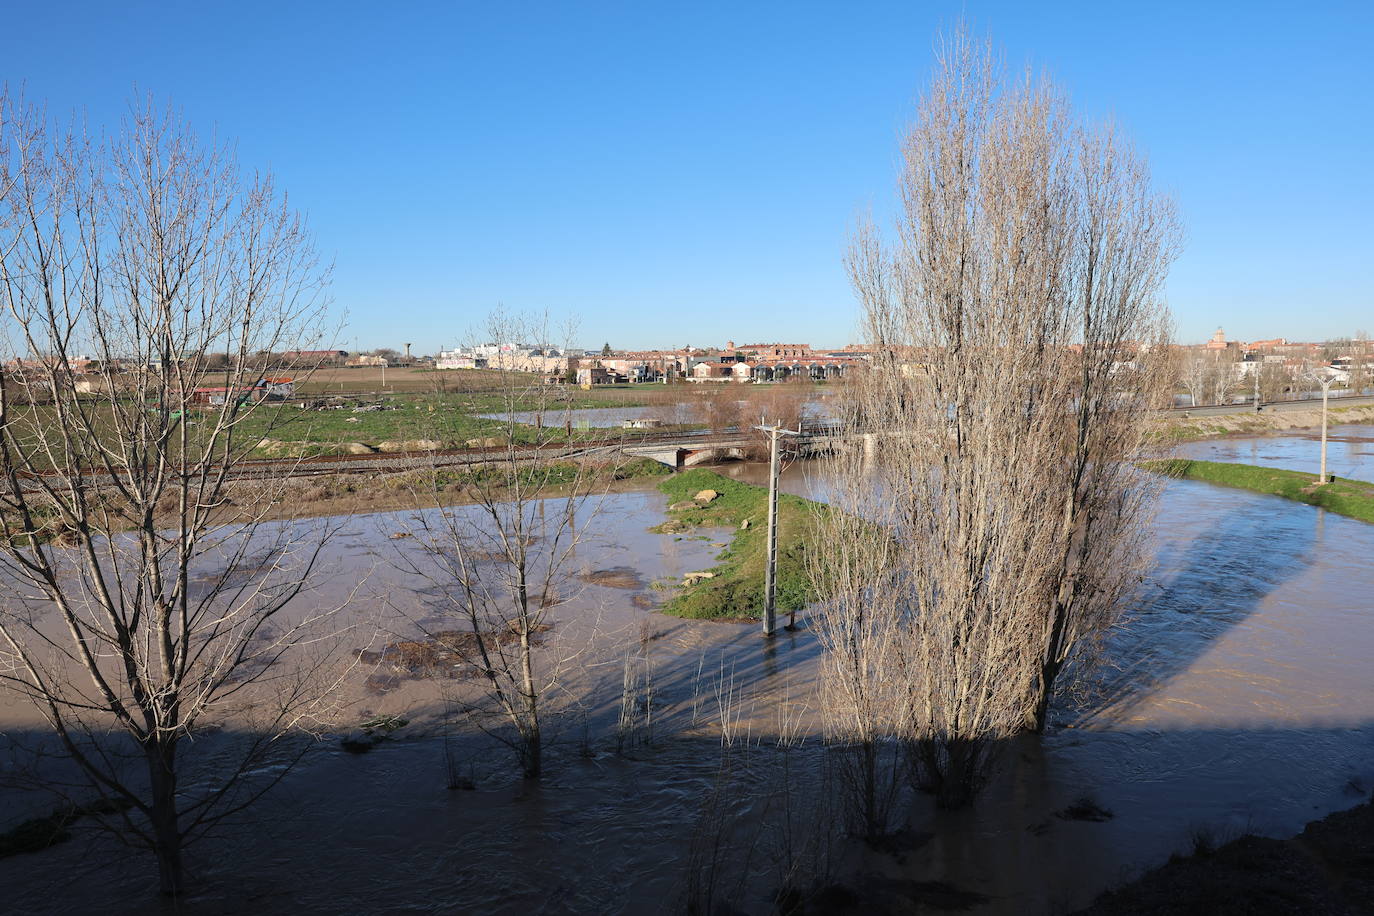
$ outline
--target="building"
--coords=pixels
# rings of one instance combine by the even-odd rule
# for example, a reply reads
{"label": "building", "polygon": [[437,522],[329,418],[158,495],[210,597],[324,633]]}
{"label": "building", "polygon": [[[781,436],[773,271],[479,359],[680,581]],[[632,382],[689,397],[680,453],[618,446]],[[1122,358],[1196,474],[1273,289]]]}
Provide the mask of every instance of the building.
{"label": "building", "polygon": [[236,397],[243,403],[285,399],[295,396],[295,383],[293,378],[287,377],[261,378],[254,385],[238,386],[206,386],[193,389],[190,404],[200,406],[222,406],[232,397]]}
{"label": "building", "polygon": [[763,344],[750,344],[735,346],[731,340],[727,344],[726,351],[734,351],[743,354],[746,358],[769,359],[805,358],[811,355],[811,345],[803,344],[771,343]]}
{"label": "building", "polygon": [[1219,327],[1210,340],[1204,345],[1204,349],[1220,351],[1239,349],[1239,345],[1236,341],[1227,341],[1223,329]]}
{"label": "building", "polygon": [[567,356],[556,347],[511,343],[498,344],[489,343],[480,345],[462,347],[441,351],[435,362],[436,369],[491,369],[542,374],[561,373],[567,370],[569,361]]}
{"label": "building", "polygon": [[599,356],[580,359],[578,365],[589,365],[598,364],[628,383],[657,383],[683,375],[687,368],[687,357],[680,351],[653,350],[620,352],[608,357]]}
{"label": "building", "polygon": [[280,354],[280,360],[286,364],[299,365],[340,365],[349,355],[348,351],[338,350],[289,350]]}
{"label": "building", "polygon": [[594,365],[576,368],[576,383],[583,388],[589,388],[599,385],[613,384],[615,380],[614,376],[603,367]]}
{"label": "building", "polygon": [[261,379],[257,385],[265,390],[266,397],[270,400],[285,400],[295,396],[295,380],[290,377],[271,377]]}
{"label": "building", "polygon": [[718,361],[712,362],[705,361],[694,364],[691,368],[689,377],[692,382],[715,381],[730,381],[737,380],[734,370],[735,365],[744,366],[747,370],[747,363],[739,363],[735,364]]}

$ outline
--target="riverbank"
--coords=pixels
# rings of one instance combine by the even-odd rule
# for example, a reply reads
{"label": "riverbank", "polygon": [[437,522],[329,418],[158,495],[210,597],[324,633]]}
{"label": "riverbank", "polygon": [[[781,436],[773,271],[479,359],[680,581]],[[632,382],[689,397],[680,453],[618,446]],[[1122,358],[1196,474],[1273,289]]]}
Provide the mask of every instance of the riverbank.
{"label": "riverbank", "polygon": [[[725,477],[712,471],[697,468],[666,478],[658,487],[670,499],[669,520],[655,529],[658,533],[683,534],[702,528],[734,528],[733,538],[721,554],[719,563],[682,588],[660,609],[665,613],[687,618],[710,619],[756,618],[762,616],[767,540],[767,489]],[[812,534],[817,504],[793,495],[780,494],[778,501],[778,558],[776,574],[776,609],[781,612],[801,610],[814,595],[806,572],[806,550]],[[707,491],[716,494],[704,501],[693,498]]]}
{"label": "riverbank", "polygon": [[1248,834],[1220,845],[1204,832],[1195,833],[1191,855],[1173,857],[1169,862],[1128,885],[1106,893],[1081,913],[1085,916],[1135,916],[1139,914],[1249,914],[1253,916],[1297,913],[1374,914],[1374,798],[1352,809],[1338,812],[1308,824],[1300,835],[1282,841]]}
{"label": "riverbank", "polygon": [[[1276,409],[1272,407],[1258,414],[1250,412],[1219,416],[1171,417],[1161,420],[1157,435],[1163,442],[1176,443],[1234,436],[1265,436],[1293,430],[1319,428],[1321,424],[1321,402],[1315,402],[1313,406],[1296,409]],[[1374,422],[1374,406],[1341,407],[1333,406],[1328,409],[1328,426]]]}
{"label": "riverbank", "polygon": [[[407,471],[381,475],[331,475],[297,478],[283,482],[281,491],[266,514],[254,516],[262,520],[283,520],[308,517],[331,517],[443,506],[466,505],[475,502],[471,487],[478,476],[501,470],[493,467],[480,468],[464,471],[446,469]],[[587,466],[570,461],[554,463],[540,470],[547,483],[540,489],[539,498],[557,498],[569,495],[579,473],[593,475],[592,493],[597,494],[643,488],[646,484],[672,474],[672,469],[651,459],[639,458],[623,462],[605,462]],[[236,489],[250,484],[237,483],[229,485],[231,501]],[[579,487],[579,492],[586,492],[585,479]],[[225,522],[240,521],[245,519],[230,517]],[[521,468],[522,473],[529,473],[531,468]]]}
{"label": "riverbank", "polygon": [[[303,520],[473,504],[477,499],[473,486],[480,482],[485,489],[493,488],[493,476],[507,472],[494,464],[467,469],[425,469],[382,474],[337,474],[287,478],[270,484],[270,504],[264,505],[263,482],[247,480],[229,482],[212,525],[220,525]],[[638,458],[627,461],[587,462],[562,461],[541,467],[521,466],[518,472],[527,484],[532,473],[540,476],[539,498],[558,498],[570,495],[574,489],[594,496],[643,488],[674,471],[653,459]],[[51,514],[42,514],[37,520],[47,524],[37,534],[40,542],[71,543],[71,532]],[[158,524],[169,529],[176,525],[175,503],[169,499],[164,512],[159,506]],[[499,497],[505,488],[498,485],[493,490]],[[11,526],[17,531],[23,527],[14,519]]]}
{"label": "riverbank", "polygon": [[1143,462],[1141,467],[1171,478],[1193,480],[1273,495],[1315,506],[1362,521],[1374,523],[1374,483],[1338,478],[1324,485],[1317,484],[1312,473],[1239,464],[1188,459],[1165,459]]}

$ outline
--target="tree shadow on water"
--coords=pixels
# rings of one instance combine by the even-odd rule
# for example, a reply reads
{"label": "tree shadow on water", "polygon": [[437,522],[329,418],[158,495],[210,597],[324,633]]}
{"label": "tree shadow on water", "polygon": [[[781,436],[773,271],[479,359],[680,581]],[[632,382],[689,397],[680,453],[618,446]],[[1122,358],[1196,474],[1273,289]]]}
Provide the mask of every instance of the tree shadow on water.
{"label": "tree shadow on water", "polygon": [[[1090,671],[1081,671],[1075,680],[1074,696],[1061,698],[1054,724],[1080,726],[1102,716],[1122,720],[1140,703],[1187,670],[1208,651],[1214,641],[1255,614],[1269,595],[1309,568],[1322,540],[1321,511],[1271,498],[1238,494],[1232,511],[1216,514],[1214,523],[1191,540],[1169,538],[1167,530],[1133,609],[1107,639],[1102,660]],[[1189,483],[1176,497],[1188,498],[1188,489],[1207,485]]]}

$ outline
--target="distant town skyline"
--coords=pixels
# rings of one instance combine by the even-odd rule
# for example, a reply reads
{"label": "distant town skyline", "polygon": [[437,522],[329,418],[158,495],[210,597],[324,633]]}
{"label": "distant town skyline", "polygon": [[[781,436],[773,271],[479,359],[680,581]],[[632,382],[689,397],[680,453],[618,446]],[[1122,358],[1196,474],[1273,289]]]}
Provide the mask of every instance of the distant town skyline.
{"label": "distant town skyline", "polygon": [[309,218],[324,257],[335,264],[333,296],[349,322],[339,346],[372,348],[410,341],[426,353],[461,342],[496,305],[581,318],[581,339],[633,349],[719,337],[803,339],[835,346],[857,341],[856,310],[841,263],[855,217],[871,210],[881,224],[893,206],[898,137],[928,74],[935,35],[963,17],[1005,49],[1008,64],[1047,69],[1090,117],[1113,117],[1150,157],[1158,186],[1175,194],[1188,238],[1166,288],[1181,342],[1204,342],[1219,324],[1236,338],[1337,338],[1374,327],[1374,271],[1368,215],[1374,208],[1369,45],[1374,38],[1374,5],[1330,1],[1291,8],[1167,2],[1132,8],[1070,2],[1048,6],[967,0],[922,4],[696,4],[678,10],[629,4],[343,6],[327,17],[307,7],[249,1],[231,17],[198,5],[169,14],[161,3],[81,4],[82,29],[68,29],[69,6],[21,5],[7,15],[6,78],[55,117],[85,116],[94,129],[114,130],[132,98],[145,93],[179,107],[203,134],[233,139],[245,168],[271,168]]}
{"label": "distant town skyline", "polygon": [[[765,344],[780,346],[792,342],[791,338],[774,340],[762,338],[748,344],[736,344],[733,339],[709,339],[703,334],[700,339],[678,343],[660,340],[641,346],[623,346],[608,338],[599,344],[589,341],[573,341],[567,348],[569,352],[598,352],[607,345],[616,353],[683,350],[687,347],[709,351],[731,352],[738,349],[753,349]],[[1305,344],[1323,344],[1355,338],[1360,333],[1367,340],[1374,332],[1366,328],[1328,337],[1277,334],[1242,338],[1231,333],[1219,325],[1209,335],[1196,339],[1175,338],[1174,345],[1200,347],[1221,340],[1244,346],[1267,345],[1278,343]],[[801,346],[818,350],[834,350],[865,347],[862,340],[822,341],[797,341]],[[434,355],[444,350],[469,348],[498,342],[472,339],[443,345],[431,351],[416,349],[415,355]],[[356,345],[352,352],[366,353],[382,350],[402,350],[403,344],[380,343],[375,345]],[[535,341],[521,341],[531,344]]]}

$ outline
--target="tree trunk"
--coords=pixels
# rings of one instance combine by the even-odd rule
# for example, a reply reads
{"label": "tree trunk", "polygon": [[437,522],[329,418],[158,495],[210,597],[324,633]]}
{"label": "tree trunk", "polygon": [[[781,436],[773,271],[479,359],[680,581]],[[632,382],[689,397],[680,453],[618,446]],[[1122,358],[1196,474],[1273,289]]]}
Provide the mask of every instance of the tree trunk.
{"label": "tree trunk", "polygon": [[946,742],[945,750],[946,754],[944,770],[940,775],[936,793],[937,805],[944,809],[960,809],[971,803],[977,787],[978,767],[976,742],[954,739]]}
{"label": "tree trunk", "polygon": [[525,737],[524,746],[523,776],[527,779],[540,779],[542,770],[542,736],[537,722]]}
{"label": "tree trunk", "polygon": [[877,840],[887,833],[887,820],[879,803],[878,792],[878,749],[874,741],[870,739],[863,742],[862,748],[864,820],[867,840]]}
{"label": "tree trunk", "polygon": [[[538,779],[542,770],[542,739],[538,707],[538,694],[533,671],[533,650],[531,636],[532,623],[527,610],[522,613],[520,636],[523,702],[525,706],[526,730],[524,737],[524,776],[528,779]],[[521,573],[520,599],[522,608],[528,608],[528,596],[523,581],[524,573],[522,568]]]}
{"label": "tree trunk", "polygon": [[181,894],[183,886],[183,874],[181,850],[182,840],[178,824],[176,762],[176,742],[162,743],[155,742],[149,744],[146,752],[149,770],[151,795],[150,817],[154,843],[154,851],[158,862],[160,891],[164,896],[175,897]]}
{"label": "tree trunk", "polygon": [[1033,716],[1030,726],[1033,732],[1041,735],[1047,726],[1048,710],[1055,680],[1060,666],[1056,663],[1047,663],[1042,668],[1040,689],[1034,709]]}

